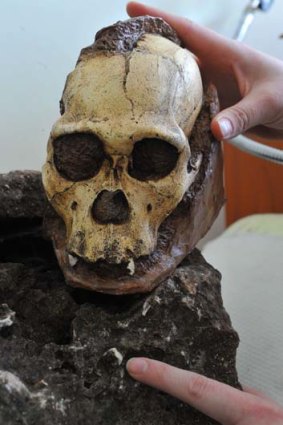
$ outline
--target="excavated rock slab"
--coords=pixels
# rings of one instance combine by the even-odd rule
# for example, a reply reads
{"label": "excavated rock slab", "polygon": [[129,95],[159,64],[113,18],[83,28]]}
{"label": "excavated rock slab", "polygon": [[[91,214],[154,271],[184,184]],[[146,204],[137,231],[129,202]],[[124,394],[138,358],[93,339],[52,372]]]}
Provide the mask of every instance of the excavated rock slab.
{"label": "excavated rock slab", "polygon": [[[207,263],[196,249],[185,259],[172,276],[155,289],[152,293],[144,295],[110,296],[72,288],[66,285],[54,255],[51,243],[43,238],[41,231],[41,222],[44,210],[44,196],[41,191],[40,174],[10,173],[10,181],[0,176],[0,204],[6,199],[6,211],[2,205],[0,212],[0,424],[11,425],[57,425],[61,424],[76,425],[169,425],[208,425],[216,423],[174,398],[133,381],[125,371],[126,361],[133,356],[147,356],[164,361],[185,369],[189,369],[239,388],[235,364],[235,359],[238,337],[222,304],[220,281],[220,273]],[[21,180],[21,194],[15,189],[20,175],[27,175]],[[3,182],[13,188],[3,196]],[[37,205],[36,211],[28,208],[33,198]],[[30,188],[30,184],[37,188],[35,193]]]}
{"label": "excavated rock slab", "polygon": [[37,218],[42,217],[44,213],[45,197],[42,187],[41,178],[41,173],[36,171],[14,171],[4,174],[0,174],[0,219],[6,219],[11,218],[15,219],[22,218]]}

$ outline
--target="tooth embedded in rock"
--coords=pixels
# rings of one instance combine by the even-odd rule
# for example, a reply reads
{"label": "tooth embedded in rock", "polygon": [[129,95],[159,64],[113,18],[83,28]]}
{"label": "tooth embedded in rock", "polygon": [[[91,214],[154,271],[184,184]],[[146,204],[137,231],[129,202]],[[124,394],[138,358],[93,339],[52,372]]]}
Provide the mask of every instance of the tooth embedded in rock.
{"label": "tooth embedded in rock", "polygon": [[77,264],[78,260],[79,259],[70,254],[68,254],[68,258],[70,266],[73,267]]}
{"label": "tooth embedded in rock", "polygon": [[127,266],[128,271],[129,269],[129,274],[132,275],[134,275],[135,271],[135,264],[133,259],[131,258],[129,261],[128,265]]}

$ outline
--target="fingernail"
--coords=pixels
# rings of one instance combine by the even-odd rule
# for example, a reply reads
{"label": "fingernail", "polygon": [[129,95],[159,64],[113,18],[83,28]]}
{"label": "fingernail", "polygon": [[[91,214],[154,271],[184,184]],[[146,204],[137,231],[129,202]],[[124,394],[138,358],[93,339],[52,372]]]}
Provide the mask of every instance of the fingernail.
{"label": "fingernail", "polygon": [[127,362],[126,367],[129,373],[134,375],[143,373],[147,370],[148,366],[147,362],[144,359],[140,358],[132,358]]}
{"label": "fingernail", "polygon": [[222,118],[217,121],[223,138],[227,138],[232,136],[233,132],[233,128],[230,120],[226,118]]}

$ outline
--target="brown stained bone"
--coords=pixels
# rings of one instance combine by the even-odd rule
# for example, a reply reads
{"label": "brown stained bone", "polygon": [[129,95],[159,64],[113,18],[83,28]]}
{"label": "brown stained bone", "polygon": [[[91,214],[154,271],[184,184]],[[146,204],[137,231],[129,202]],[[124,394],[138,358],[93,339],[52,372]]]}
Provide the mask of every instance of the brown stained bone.
{"label": "brown stained bone", "polygon": [[[195,181],[185,196],[180,204],[181,208],[184,203],[189,207],[190,202],[197,193],[201,190],[206,178],[206,175],[209,171],[209,163],[212,152],[214,146],[219,148],[220,144],[214,137],[210,128],[210,124],[213,118],[219,112],[219,102],[216,88],[211,84],[205,88],[205,94],[201,111],[199,116],[194,126],[193,132],[190,136],[189,141],[191,152],[191,157],[188,164],[188,169],[193,168],[195,159],[196,159],[200,152],[203,156],[201,168]],[[222,173],[223,166],[222,161],[219,165],[221,173]],[[222,158],[221,154],[218,155]],[[212,174],[211,177],[213,179]]]}
{"label": "brown stained bone", "polygon": [[[124,273],[126,269],[125,264],[121,264],[121,273],[109,263],[103,262],[90,265],[80,259],[75,267],[70,266],[65,248],[65,229],[63,221],[56,215],[48,221],[48,226],[49,233],[53,240],[56,253],[59,263],[64,273],[67,282],[71,285],[95,291],[113,294],[121,294],[141,292],[147,292],[151,290],[171,274],[186,255],[190,252],[209,229],[217,216],[224,202],[222,150],[219,142],[215,140],[210,130],[210,121],[218,109],[218,100],[216,90],[212,86],[208,87],[201,112],[195,124],[190,140],[193,157],[200,153],[204,156],[198,177],[175,210],[161,225],[158,232],[157,247],[151,255],[135,260],[135,272],[133,276]],[[190,165],[193,166],[193,158]]]}
{"label": "brown stained bone", "polygon": [[135,48],[138,41],[143,35],[148,33],[152,34],[156,34],[168,39],[179,45],[181,44],[176,32],[162,19],[149,16],[144,16],[142,17],[133,18],[126,21],[120,21],[115,24],[108,27],[104,28],[97,32],[94,43],[90,46],[82,49],[78,62],[83,59],[86,54],[88,56],[100,51],[104,51],[124,53],[132,51]]}

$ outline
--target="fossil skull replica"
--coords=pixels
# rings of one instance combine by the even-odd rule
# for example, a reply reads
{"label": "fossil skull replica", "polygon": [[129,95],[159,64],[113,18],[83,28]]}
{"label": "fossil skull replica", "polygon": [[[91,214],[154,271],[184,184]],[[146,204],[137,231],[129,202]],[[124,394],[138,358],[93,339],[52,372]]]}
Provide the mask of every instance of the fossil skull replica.
{"label": "fossil skull replica", "polygon": [[53,126],[48,144],[48,157],[43,169],[43,182],[48,199],[55,212],[47,221],[48,231],[52,238],[59,263],[67,282],[73,285],[96,291],[119,294],[149,291],[172,273],[177,266],[209,228],[216,216],[223,201],[221,150],[209,131],[209,125],[217,100],[211,87],[204,96],[200,72],[194,57],[189,51],[181,47],[175,32],[160,18],[144,17],[120,22],[99,32],[93,45],[82,50],[74,71],[68,76],[60,105],[62,117]]}

